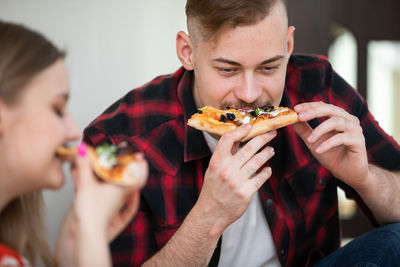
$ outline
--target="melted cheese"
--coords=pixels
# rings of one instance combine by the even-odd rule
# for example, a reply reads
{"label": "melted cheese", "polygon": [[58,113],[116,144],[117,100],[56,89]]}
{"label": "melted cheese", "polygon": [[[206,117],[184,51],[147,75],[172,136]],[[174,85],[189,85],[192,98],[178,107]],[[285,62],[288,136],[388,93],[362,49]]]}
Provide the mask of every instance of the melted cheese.
{"label": "melted cheese", "polygon": [[117,163],[116,160],[116,158],[112,158],[110,159],[109,160],[108,155],[104,154],[100,154],[98,157],[98,162],[101,167],[108,170],[111,170],[113,166]]}
{"label": "melted cheese", "polygon": [[284,112],[289,110],[285,108],[281,109],[279,109],[269,112],[266,113],[269,114],[274,117],[278,115],[279,113]]}
{"label": "melted cheese", "polygon": [[242,121],[243,124],[248,124],[250,121],[250,117],[249,116],[245,116]]}

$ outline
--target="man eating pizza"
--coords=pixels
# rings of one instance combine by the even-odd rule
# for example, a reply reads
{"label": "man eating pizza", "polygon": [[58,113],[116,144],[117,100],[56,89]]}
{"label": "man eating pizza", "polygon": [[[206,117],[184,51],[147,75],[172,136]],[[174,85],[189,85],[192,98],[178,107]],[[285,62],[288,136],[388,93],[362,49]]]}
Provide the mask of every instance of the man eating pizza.
{"label": "man eating pizza", "polygon": [[[85,130],[85,141],[93,145],[126,141],[144,154],[149,163],[149,175],[147,184],[141,193],[141,205],[136,217],[111,247],[115,266],[286,266],[355,266],[362,263],[372,266],[393,266],[400,261],[399,243],[400,223],[400,146],[382,130],[369,112],[365,101],[340,77],[333,71],[327,59],[321,56],[294,55],[294,26],[289,26],[284,0],[187,0],[186,7],[188,33],[179,31],[176,38],[177,55],[183,66],[173,74],[159,77],[142,87],[131,91],[112,105]],[[239,142],[251,132],[252,124],[244,123],[219,137],[187,126],[188,119],[205,106],[222,110],[231,109],[248,111],[270,106],[291,108],[298,113],[298,123],[257,135],[244,143]],[[338,215],[337,186],[343,188],[349,196],[355,199],[377,228],[340,249],[340,228]]]}

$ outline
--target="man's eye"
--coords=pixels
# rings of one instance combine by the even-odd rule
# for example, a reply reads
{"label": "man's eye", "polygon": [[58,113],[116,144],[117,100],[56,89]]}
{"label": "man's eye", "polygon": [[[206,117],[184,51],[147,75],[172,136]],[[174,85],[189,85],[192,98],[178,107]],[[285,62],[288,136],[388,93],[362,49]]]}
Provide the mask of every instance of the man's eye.
{"label": "man's eye", "polygon": [[262,72],[263,71],[265,71],[269,72],[278,68],[277,66],[265,66],[261,67]]}
{"label": "man's eye", "polygon": [[236,69],[228,68],[218,68],[219,71],[225,74],[230,74],[234,72],[235,70]]}

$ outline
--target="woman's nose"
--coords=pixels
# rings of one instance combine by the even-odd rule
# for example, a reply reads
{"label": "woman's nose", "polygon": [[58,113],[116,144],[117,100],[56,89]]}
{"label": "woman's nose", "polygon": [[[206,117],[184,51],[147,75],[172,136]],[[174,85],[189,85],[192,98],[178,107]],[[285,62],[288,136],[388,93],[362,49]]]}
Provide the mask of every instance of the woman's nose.
{"label": "woman's nose", "polygon": [[73,120],[71,116],[69,116],[67,120],[68,120],[67,125],[67,130],[66,128],[67,133],[67,137],[68,141],[73,141],[77,140],[81,138],[81,132],[78,126],[74,120]]}

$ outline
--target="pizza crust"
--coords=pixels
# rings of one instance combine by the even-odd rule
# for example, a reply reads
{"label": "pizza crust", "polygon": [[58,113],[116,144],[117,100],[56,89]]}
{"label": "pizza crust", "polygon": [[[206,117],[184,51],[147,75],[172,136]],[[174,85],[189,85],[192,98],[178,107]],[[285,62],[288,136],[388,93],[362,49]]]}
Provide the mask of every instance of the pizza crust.
{"label": "pizza crust", "polygon": [[290,113],[279,116],[265,120],[261,121],[258,123],[254,123],[252,128],[250,132],[246,137],[241,140],[242,142],[247,141],[253,138],[258,135],[274,130],[281,128],[285,126],[293,124],[298,122],[298,117],[297,113],[293,112],[290,112]]}
{"label": "pizza crust", "polygon": [[61,160],[66,161],[72,161],[75,157],[77,153],[77,148],[75,147],[69,147],[65,145],[63,145],[56,148],[56,154]]}
{"label": "pizza crust", "polygon": [[201,116],[202,114],[195,113],[188,121],[188,125],[199,130],[208,132],[209,133],[213,134],[222,135],[227,132],[231,131],[237,128],[237,126],[233,124],[229,123],[223,123],[215,120],[209,117],[206,121],[204,117],[205,116]]}

